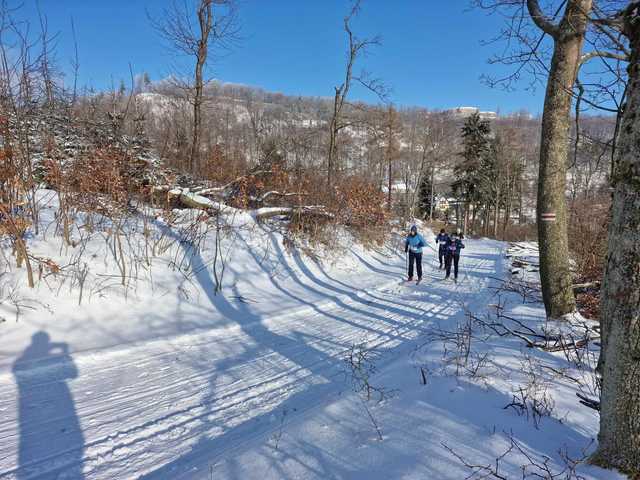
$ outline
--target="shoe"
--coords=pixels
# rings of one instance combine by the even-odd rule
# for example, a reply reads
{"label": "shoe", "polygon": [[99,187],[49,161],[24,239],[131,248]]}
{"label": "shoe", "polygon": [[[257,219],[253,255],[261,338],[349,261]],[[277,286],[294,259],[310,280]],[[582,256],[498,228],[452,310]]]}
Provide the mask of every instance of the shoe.
{"label": "shoe", "polygon": [[413,281],[413,277],[408,277],[407,282],[409,282]]}

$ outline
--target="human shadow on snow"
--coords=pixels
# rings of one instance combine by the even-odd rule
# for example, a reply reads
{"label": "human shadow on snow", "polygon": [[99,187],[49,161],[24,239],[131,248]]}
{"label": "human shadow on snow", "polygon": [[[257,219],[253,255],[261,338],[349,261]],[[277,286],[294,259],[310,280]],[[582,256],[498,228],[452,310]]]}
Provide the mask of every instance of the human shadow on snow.
{"label": "human shadow on snow", "polygon": [[[12,369],[18,389],[18,405],[19,439],[17,465],[15,473],[17,479],[37,478],[41,480],[58,479],[79,480],[84,479],[83,470],[83,459],[85,440],[68,382],[78,377],[78,371],[70,354],[68,344],[61,342],[52,342],[46,331],[39,331],[32,336],[31,343],[16,360]],[[55,459],[55,464],[49,460]]]}

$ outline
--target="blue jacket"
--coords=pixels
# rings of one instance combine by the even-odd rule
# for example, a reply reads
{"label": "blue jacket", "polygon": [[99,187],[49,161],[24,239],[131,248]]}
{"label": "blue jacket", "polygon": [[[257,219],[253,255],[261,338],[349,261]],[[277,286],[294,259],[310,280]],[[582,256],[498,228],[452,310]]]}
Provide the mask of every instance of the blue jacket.
{"label": "blue jacket", "polygon": [[449,235],[445,233],[440,233],[436,238],[436,242],[439,246],[439,251],[444,251],[449,240]]}
{"label": "blue jacket", "polygon": [[409,251],[416,253],[422,253],[422,247],[426,246],[426,243],[421,235],[417,233],[415,236],[408,235],[405,241],[405,252]]}
{"label": "blue jacket", "polygon": [[465,247],[462,241],[458,238],[455,239],[449,238],[446,245],[446,251],[447,255],[455,255],[459,256],[460,254],[461,249],[465,248]]}

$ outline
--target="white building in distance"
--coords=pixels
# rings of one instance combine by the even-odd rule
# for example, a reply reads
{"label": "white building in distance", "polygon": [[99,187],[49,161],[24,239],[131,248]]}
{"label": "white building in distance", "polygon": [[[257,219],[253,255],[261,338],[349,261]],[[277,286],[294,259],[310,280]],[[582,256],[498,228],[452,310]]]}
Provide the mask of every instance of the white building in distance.
{"label": "white building in distance", "polygon": [[461,118],[467,118],[473,114],[478,113],[483,120],[493,120],[497,118],[497,113],[492,111],[481,111],[476,107],[463,106],[448,110],[454,117]]}

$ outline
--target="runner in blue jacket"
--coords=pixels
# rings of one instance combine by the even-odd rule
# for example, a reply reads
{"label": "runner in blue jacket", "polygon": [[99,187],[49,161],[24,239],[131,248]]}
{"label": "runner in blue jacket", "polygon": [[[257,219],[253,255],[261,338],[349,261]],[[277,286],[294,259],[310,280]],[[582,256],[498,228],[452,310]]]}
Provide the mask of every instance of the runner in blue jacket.
{"label": "runner in blue jacket", "polygon": [[440,232],[436,238],[436,243],[438,247],[439,269],[442,269],[444,264],[444,260],[446,256],[446,245],[449,239],[449,235],[446,232],[444,228],[440,230]]}
{"label": "runner in blue jacket", "polygon": [[410,232],[405,241],[405,253],[409,253],[408,270],[408,281],[413,280],[414,263],[415,261],[418,278],[417,282],[420,282],[422,278],[422,250],[426,243],[421,235],[417,233],[417,228],[414,224],[410,230]]}

